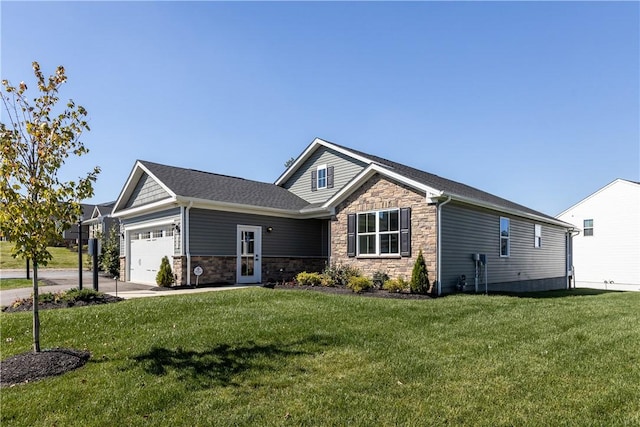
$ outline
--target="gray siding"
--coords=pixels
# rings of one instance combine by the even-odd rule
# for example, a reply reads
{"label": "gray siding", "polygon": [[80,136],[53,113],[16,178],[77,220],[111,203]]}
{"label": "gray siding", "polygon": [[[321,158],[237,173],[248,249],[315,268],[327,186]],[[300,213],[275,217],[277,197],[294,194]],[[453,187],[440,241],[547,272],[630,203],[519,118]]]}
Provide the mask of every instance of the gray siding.
{"label": "gray siding", "polygon": [[[366,164],[344,155],[336,151],[328,149],[324,147],[320,147],[295,173],[295,174],[284,183],[284,188],[288,189],[295,194],[310,203],[319,203],[324,202],[329,199],[352,180],[359,173],[365,168]],[[311,171],[316,170],[318,165],[334,166],[334,188],[319,189],[315,191],[311,191]]]}
{"label": "gray siding", "polygon": [[124,208],[129,208],[147,204],[170,197],[170,195],[154,180],[146,174],[143,174],[137,184],[126,204]]}
{"label": "gray siding", "polygon": [[[476,209],[451,203],[442,207],[442,227],[441,231],[442,257],[442,290],[446,293],[453,292],[458,276],[464,274],[469,285],[474,285],[475,265],[472,257],[472,253],[483,253],[487,255],[487,266],[489,290],[527,290],[531,288],[529,284],[538,281],[565,277],[565,231],[561,228],[491,211]],[[500,216],[510,218],[510,257],[500,257]],[[540,248],[534,248],[534,224],[540,224],[542,228],[542,243]],[[484,284],[484,280],[482,276],[478,282]],[[512,283],[506,287],[499,284]]]}
{"label": "gray siding", "polygon": [[[318,220],[301,220],[228,212],[198,209],[190,209],[190,251],[192,256],[236,256],[237,225],[246,225],[261,226],[263,230],[262,237],[262,257],[327,257],[327,228],[326,221]],[[273,227],[273,231],[269,233],[265,232],[267,227]]]}
{"label": "gray siding", "polygon": [[[123,218],[121,221],[120,254],[121,256],[125,256],[125,251],[126,245],[125,236],[121,235],[124,233],[124,227],[139,223],[150,221],[159,220],[165,218],[170,219],[178,224],[181,222],[180,212],[180,208],[173,208],[168,210],[152,213],[131,218]],[[177,232],[174,247],[175,254],[180,253],[180,243],[181,239],[177,236]]]}

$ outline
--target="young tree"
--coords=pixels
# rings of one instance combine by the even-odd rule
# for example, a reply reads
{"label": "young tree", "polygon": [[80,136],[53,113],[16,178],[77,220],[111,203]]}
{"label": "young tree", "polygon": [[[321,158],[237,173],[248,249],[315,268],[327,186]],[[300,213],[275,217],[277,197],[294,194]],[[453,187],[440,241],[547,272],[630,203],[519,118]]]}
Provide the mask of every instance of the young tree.
{"label": "young tree", "polygon": [[112,276],[115,277],[119,275],[120,261],[120,245],[118,228],[114,223],[111,228],[107,233],[103,233],[101,237],[101,242],[102,250],[100,264],[102,270],[108,273]]}
{"label": "young tree", "polygon": [[427,292],[429,288],[429,282],[427,269],[425,261],[421,250],[420,250],[412,271],[412,275],[410,285],[411,292],[418,294],[423,294]]}
{"label": "young tree", "polygon": [[32,63],[37,84],[38,96],[30,100],[27,96],[27,86],[23,81],[16,87],[6,80],[2,80],[3,89],[0,93],[7,120],[0,123],[0,175],[0,198],[2,205],[0,212],[0,224],[3,234],[15,245],[12,253],[14,257],[31,259],[33,266],[33,352],[40,352],[38,300],[38,267],[46,264],[52,258],[46,247],[76,220],[81,214],[80,201],[93,196],[93,185],[100,170],[98,166],[76,181],[63,181],[57,174],[70,155],[81,156],[89,151],[80,140],[81,133],[90,130],[86,120],[87,110],[70,100],[65,106],[59,106],[58,90],[67,79],[64,67],[58,66],[54,75],[45,78],[37,62]]}
{"label": "young tree", "polygon": [[160,286],[165,287],[169,287],[174,283],[174,279],[170,263],[168,257],[164,256],[161,260],[161,264],[158,272],[156,276],[156,283]]}

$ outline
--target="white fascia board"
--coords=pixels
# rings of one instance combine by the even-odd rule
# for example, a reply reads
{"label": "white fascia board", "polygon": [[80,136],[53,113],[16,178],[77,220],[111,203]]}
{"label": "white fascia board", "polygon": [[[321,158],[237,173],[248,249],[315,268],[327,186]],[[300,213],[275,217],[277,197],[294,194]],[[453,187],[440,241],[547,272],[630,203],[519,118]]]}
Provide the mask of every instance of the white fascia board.
{"label": "white fascia board", "polygon": [[323,146],[330,149],[367,164],[372,163],[372,160],[356,154],[347,149],[342,148],[320,138],[315,138],[309,146],[305,150],[283,174],[276,180],[275,184],[280,185],[287,181],[305,161],[316,151],[318,147]]}
{"label": "white fascia board", "polygon": [[554,225],[569,229],[575,229],[574,225],[555,219],[549,218],[534,214],[515,209],[512,209],[490,203],[477,200],[454,194],[444,194],[442,195],[448,197],[450,196],[452,200],[475,206],[484,208],[499,212],[530,219],[540,222]]}
{"label": "white fascia board", "polygon": [[85,220],[82,221],[82,224],[85,225],[93,225],[98,223],[99,221],[99,217],[92,217],[92,218]]}
{"label": "white fascia board", "polygon": [[174,192],[159,179],[152,173],[140,162],[138,162],[141,169],[149,175],[156,182],[170,195],[174,198],[177,196]]}
{"label": "white fascia board", "polygon": [[556,218],[560,217],[564,215],[582,204],[596,196],[600,193],[611,187],[619,182],[631,184],[636,184],[633,182],[618,178],[601,188],[597,190],[581,200],[562,212],[557,215],[556,214]]}
{"label": "white fascia board", "polygon": [[117,211],[120,205],[124,200],[125,196],[128,196],[131,192],[130,186],[136,175],[138,175],[138,179],[141,174],[139,171],[139,161],[136,161],[129,175],[125,184],[122,188],[120,193],[114,205],[113,212]]}
{"label": "white fascia board", "polygon": [[175,199],[176,195],[175,193],[153,174],[138,160],[135,164],[127,180],[127,181],[114,205],[113,212],[116,212],[120,206],[131,194],[135,185],[144,172],[148,175],[164,189],[171,197]]}
{"label": "white fascia board", "polygon": [[268,216],[297,219],[315,218],[320,214],[330,214],[331,210],[328,209],[318,208],[307,211],[303,210],[290,210],[232,203],[213,201],[205,199],[191,198],[179,198],[178,202],[186,206],[189,205],[193,208],[212,210]]}
{"label": "white fascia board", "polygon": [[315,138],[309,145],[284,172],[275,182],[275,185],[280,185],[282,184],[291,177],[304,161],[306,161],[316,149],[319,143],[319,138]]}
{"label": "white fascia board", "polygon": [[97,205],[96,205],[93,210],[90,219],[92,219],[97,218],[101,216]]}
{"label": "white fascia board", "polygon": [[335,206],[341,202],[374,175],[379,174],[418,190],[424,192],[426,200],[442,196],[442,191],[436,189],[392,171],[375,163],[370,165],[366,168],[346,186],[344,187],[322,206],[326,208]]}
{"label": "white fascia board", "polygon": [[125,218],[139,215],[161,210],[167,207],[173,207],[177,206],[177,199],[174,197],[165,199],[152,203],[123,210],[119,211],[115,211],[112,213],[112,217],[121,218]]}

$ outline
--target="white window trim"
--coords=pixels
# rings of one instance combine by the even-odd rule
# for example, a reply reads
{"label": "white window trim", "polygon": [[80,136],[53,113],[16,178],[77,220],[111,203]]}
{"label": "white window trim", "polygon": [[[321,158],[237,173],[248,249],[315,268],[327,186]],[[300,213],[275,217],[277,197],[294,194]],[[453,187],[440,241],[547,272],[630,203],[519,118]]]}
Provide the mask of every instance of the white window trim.
{"label": "white window trim", "polygon": [[542,225],[540,224],[534,224],[534,248],[541,248],[542,246]]}
{"label": "white window trim", "polygon": [[[316,179],[316,187],[318,190],[327,188],[327,183],[328,179],[327,172],[327,166],[328,165],[324,164],[323,165],[319,165],[317,166]],[[320,186],[320,171],[324,169],[324,185]]]}
{"label": "white window trim", "polygon": [[[366,211],[356,213],[355,235],[356,245],[356,257],[361,258],[400,258],[400,208],[392,208],[390,209],[385,209]],[[398,218],[398,231],[387,231],[381,232],[379,229],[379,214],[383,212],[397,212]],[[398,253],[380,253],[380,235],[397,234],[398,238]],[[371,214],[371,213],[375,214],[375,232],[359,233],[359,216],[362,215]],[[360,235],[371,235],[375,236],[375,253],[360,254]]]}
{"label": "white window trim", "polygon": [[[500,217],[499,230],[499,241],[500,243],[499,247],[500,257],[502,258],[506,258],[510,257],[511,252],[510,247],[510,239],[511,235],[510,230],[510,218],[506,217]],[[508,221],[508,236],[506,237],[502,236],[502,221],[503,219]],[[507,240],[507,253],[506,255],[502,254],[502,242],[503,238]]]}
{"label": "white window trim", "polygon": [[[594,222],[593,218],[587,218],[583,220],[583,237],[593,237],[594,235]],[[587,221],[591,221],[591,225],[590,227],[586,227],[585,222]],[[590,234],[586,234],[586,230],[590,230],[591,232]]]}

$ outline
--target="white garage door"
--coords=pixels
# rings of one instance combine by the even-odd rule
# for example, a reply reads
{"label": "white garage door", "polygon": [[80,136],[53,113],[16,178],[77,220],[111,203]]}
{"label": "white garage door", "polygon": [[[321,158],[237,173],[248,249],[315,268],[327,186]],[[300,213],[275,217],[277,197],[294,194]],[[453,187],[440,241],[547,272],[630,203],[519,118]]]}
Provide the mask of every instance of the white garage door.
{"label": "white garage door", "polygon": [[174,245],[173,232],[171,226],[159,227],[151,229],[137,230],[130,232],[130,268],[129,277],[131,282],[149,284],[156,284],[156,276],[158,272],[162,258],[167,256],[171,265],[174,252]]}

